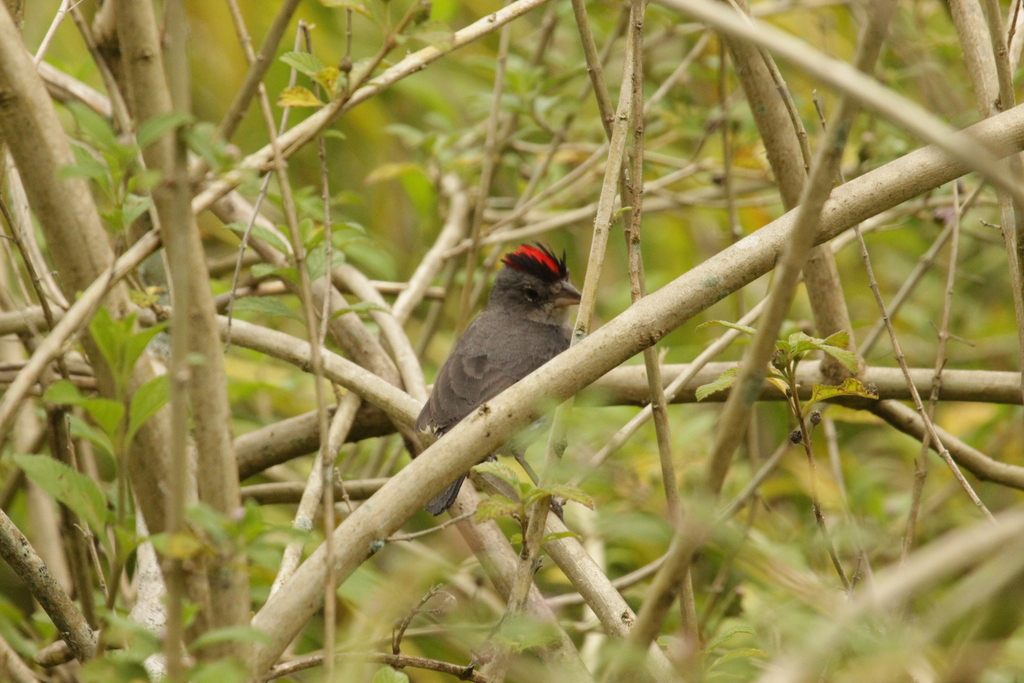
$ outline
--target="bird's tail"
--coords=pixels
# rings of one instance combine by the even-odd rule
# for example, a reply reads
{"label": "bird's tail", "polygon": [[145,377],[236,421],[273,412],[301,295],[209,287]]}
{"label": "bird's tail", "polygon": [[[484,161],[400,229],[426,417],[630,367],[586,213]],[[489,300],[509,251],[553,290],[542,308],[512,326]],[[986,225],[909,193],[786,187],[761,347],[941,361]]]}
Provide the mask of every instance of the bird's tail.
{"label": "bird's tail", "polygon": [[452,506],[457,496],[462,484],[466,477],[464,474],[456,480],[447,488],[429,502],[425,507],[426,511],[435,516],[439,515]]}

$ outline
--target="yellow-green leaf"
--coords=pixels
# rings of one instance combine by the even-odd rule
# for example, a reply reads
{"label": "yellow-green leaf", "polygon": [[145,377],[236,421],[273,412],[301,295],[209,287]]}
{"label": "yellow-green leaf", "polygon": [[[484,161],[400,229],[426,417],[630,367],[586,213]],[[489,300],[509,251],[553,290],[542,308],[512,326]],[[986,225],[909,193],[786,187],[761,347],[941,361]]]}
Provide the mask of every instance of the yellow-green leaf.
{"label": "yellow-green leaf", "polygon": [[861,382],[854,378],[848,378],[840,385],[836,386],[817,384],[813,384],[812,395],[807,404],[808,407],[816,402],[844,396],[854,396],[872,399],[878,399],[877,392],[872,389],[867,387]]}
{"label": "yellow-green leaf", "polygon": [[404,163],[387,163],[380,166],[369,173],[366,177],[364,183],[368,185],[397,178],[409,172],[422,172],[422,168],[418,164],[408,162]]}
{"label": "yellow-green leaf", "polygon": [[300,86],[288,87],[280,93],[277,106],[282,108],[289,107],[321,107],[324,103],[308,89]]}
{"label": "yellow-green leaf", "polygon": [[519,505],[515,502],[503,497],[493,496],[482,499],[478,504],[474,516],[474,522],[481,523],[512,514],[518,511]]}
{"label": "yellow-green leaf", "polygon": [[518,486],[521,482],[515,471],[508,466],[495,461],[489,461],[477,465],[472,468],[475,471],[482,474],[489,474],[498,478],[514,486]]}
{"label": "yellow-green leaf", "polygon": [[695,393],[696,399],[700,401],[717,392],[728,389],[734,384],[738,370],[738,365],[722,373],[717,379],[710,383],[698,387]]}
{"label": "yellow-green leaf", "polygon": [[91,478],[48,456],[19,454],[12,456],[14,460],[32,482],[83,519],[93,531],[100,533],[103,529],[107,515],[106,498],[96,483]]}

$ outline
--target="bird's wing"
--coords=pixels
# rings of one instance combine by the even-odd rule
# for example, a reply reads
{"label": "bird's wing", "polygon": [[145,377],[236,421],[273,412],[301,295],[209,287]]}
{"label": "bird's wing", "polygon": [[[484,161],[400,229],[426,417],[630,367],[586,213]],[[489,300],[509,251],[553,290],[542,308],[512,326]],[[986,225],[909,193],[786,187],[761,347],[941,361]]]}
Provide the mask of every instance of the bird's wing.
{"label": "bird's wing", "polygon": [[486,313],[474,322],[460,340],[439,373],[430,397],[417,421],[417,430],[432,428],[442,433],[451,428],[478,406],[494,397],[568,347],[568,336],[563,328],[521,320],[513,326],[501,325],[502,335],[493,334],[499,327],[485,317]]}

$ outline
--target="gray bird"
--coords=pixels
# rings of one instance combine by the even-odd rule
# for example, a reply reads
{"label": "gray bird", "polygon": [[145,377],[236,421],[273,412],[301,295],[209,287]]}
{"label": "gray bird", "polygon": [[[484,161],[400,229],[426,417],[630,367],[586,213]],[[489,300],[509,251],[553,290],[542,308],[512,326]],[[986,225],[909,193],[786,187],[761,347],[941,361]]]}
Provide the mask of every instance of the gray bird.
{"label": "gray bird", "polygon": [[[564,252],[560,260],[546,246],[521,245],[502,259],[504,266],[497,276],[486,307],[467,329],[440,370],[431,393],[417,420],[416,429],[443,435],[479,406],[497,395],[569,347],[571,329],[567,308],[580,302],[580,293],[570,282]],[[426,511],[438,516],[453,504],[466,475],[462,475],[445,490],[426,505]]]}

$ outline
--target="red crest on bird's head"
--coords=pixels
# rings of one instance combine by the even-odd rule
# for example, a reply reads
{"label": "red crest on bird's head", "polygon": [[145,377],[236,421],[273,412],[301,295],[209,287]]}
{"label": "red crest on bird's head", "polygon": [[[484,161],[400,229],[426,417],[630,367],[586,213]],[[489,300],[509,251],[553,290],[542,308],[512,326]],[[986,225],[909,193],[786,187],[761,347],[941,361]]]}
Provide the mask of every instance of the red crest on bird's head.
{"label": "red crest on bird's head", "polygon": [[568,277],[565,252],[559,260],[551,250],[539,243],[535,243],[536,246],[526,245],[520,245],[515,251],[508,254],[502,259],[502,263],[510,268],[527,273],[547,282],[557,282]]}

